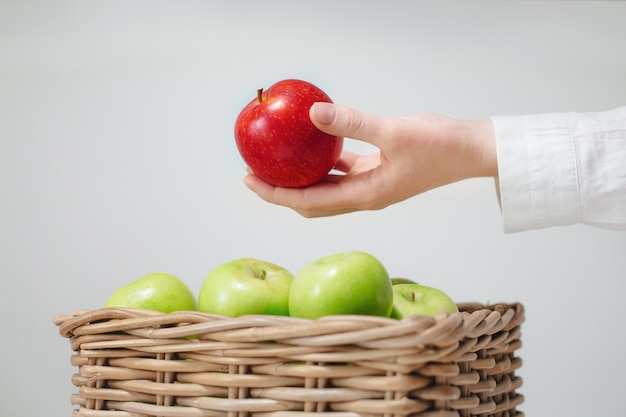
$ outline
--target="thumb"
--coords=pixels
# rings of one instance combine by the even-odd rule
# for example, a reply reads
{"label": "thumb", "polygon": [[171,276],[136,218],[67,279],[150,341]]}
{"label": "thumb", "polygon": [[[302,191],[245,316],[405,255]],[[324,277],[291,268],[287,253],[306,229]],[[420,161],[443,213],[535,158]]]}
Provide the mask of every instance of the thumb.
{"label": "thumb", "polygon": [[376,145],[381,135],[383,123],[383,119],[380,117],[364,113],[357,110],[325,102],[316,102],[311,107],[309,113],[310,119],[316,127],[324,132],[334,136],[345,137],[356,139]]}

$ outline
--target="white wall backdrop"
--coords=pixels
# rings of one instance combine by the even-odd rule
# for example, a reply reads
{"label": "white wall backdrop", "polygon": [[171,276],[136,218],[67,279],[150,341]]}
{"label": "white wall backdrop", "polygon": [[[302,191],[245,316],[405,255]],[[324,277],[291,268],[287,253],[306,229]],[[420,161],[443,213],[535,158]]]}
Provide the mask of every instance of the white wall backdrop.
{"label": "white wall backdrop", "polygon": [[[329,253],[357,249],[379,256],[392,275],[403,275],[443,288],[459,301],[522,301],[527,310],[522,349],[525,404],[521,408],[530,416],[622,416],[625,363],[622,341],[626,269],[626,235],[580,225],[504,235],[493,180],[470,180],[432,191],[385,210],[323,219],[303,219],[290,210],[265,204],[242,185],[245,168],[235,149],[232,131],[236,115],[259,88],[284,78],[303,78],[320,86],[338,103],[380,114],[435,112],[465,118],[526,113],[605,110],[626,104],[626,2],[485,2],[341,1],[337,2],[79,1],[35,2],[0,0],[0,259],[2,289],[0,293],[0,415],[13,417],[70,416],[71,374],[69,341],[60,337],[52,322],[53,314],[100,307],[114,289],[149,272],[166,271],[180,276],[196,291],[210,269],[229,259],[248,256],[271,260],[296,272],[302,265]],[[365,149],[350,140],[347,148]]]}

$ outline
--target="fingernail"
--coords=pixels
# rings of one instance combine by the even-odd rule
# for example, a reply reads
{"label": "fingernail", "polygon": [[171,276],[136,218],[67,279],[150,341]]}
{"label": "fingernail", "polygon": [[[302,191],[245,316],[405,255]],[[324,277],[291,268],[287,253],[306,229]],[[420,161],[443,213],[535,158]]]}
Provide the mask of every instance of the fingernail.
{"label": "fingernail", "polygon": [[310,117],[315,119],[318,122],[322,124],[330,124],[334,121],[336,112],[335,108],[332,104],[323,102],[317,102],[312,105],[310,112]]}

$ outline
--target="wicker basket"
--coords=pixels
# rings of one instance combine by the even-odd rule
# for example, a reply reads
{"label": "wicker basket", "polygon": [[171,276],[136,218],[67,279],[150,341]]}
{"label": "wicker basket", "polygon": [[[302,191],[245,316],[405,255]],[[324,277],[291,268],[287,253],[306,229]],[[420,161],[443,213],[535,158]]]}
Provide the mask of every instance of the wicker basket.
{"label": "wicker basket", "polygon": [[524,397],[516,391],[523,382],[514,372],[522,365],[515,352],[521,345],[520,326],[524,319],[524,309],[520,303],[487,305],[468,303],[459,305],[461,313],[436,317],[415,316],[402,320],[365,316],[329,316],[313,321],[289,317],[253,316],[230,318],[197,312],[178,312],[165,314],[143,310],[108,308],[54,316],[61,335],[70,339],[73,355],[70,362],[79,368],[72,381],[79,391],[72,396],[73,416],[112,417],[164,416],[173,417],[316,417],[321,412],[333,417],[388,416],[454,417],[473,416],[522,417],[523,413],[517,409]]}

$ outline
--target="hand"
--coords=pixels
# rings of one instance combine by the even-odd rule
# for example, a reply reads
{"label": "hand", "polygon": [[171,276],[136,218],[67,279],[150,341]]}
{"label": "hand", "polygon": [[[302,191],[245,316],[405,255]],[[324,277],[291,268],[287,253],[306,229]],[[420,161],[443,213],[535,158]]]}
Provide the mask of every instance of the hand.
{"label": "hand", "polygon": [[273,186],[262,181],[251,172],[243,179],[246,186],[266,201],[291,208],[305,217],[316,217],[336,215],[361,210],[377,210],[437,187],[472,177],[497,176],[497,162],[493,126],[489,119],[472,121],[431,114],[420,114],[396,117],[380,117],[330,103],[315,103],[310,110],[310,119],[320,130],[333,135],[360,140],[371,144],[380,149],[379,153],[361,156],[344,151],[335,168],[340,174],[331,174],[319,183],[303,188],[283,188]]}

